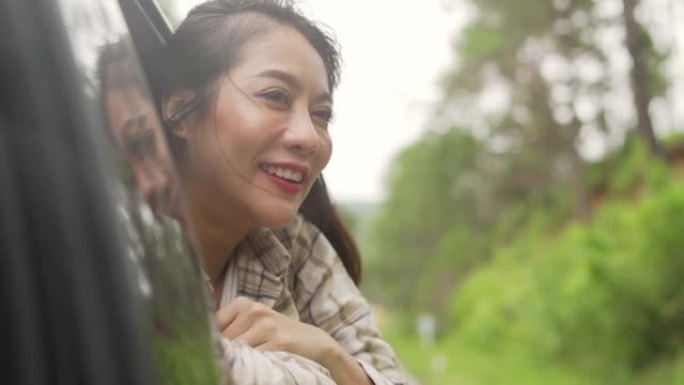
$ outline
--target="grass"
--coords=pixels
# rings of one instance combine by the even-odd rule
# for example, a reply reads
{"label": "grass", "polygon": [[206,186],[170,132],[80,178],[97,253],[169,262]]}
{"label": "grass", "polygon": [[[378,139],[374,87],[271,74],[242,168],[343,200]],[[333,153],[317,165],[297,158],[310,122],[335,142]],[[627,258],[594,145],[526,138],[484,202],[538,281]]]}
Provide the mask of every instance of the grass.
{"label": "grass", "polygon": [[431,346],[422,346],[417,336],[391,330],[385,330],[384,337],[393,347],[406,370],[422,385],[615,385],[684,385],[684,353],[675,358],[665,360],[636,373],[583,373],[557,360],[536,358],[522,348],[506,347],[502,345],[501,349],[491,352],[479,351],[464,341],[460,341],[450,335]]}

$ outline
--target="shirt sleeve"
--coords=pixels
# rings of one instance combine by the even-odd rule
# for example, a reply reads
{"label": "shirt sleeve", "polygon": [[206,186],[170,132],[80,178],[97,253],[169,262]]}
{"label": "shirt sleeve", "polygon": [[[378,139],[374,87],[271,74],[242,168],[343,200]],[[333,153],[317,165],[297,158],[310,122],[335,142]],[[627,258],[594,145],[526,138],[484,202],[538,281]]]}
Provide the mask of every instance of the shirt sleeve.
{"label": "shirt sleeve", "polygon": [[[219,331],[214,319],[210,316],[209,321],[213,345],[222,374],[222,383],[228,385],[238,384],[243,385],[271,385],[275,384],[292,385],[336,385],[327,369],[315,362],[300,356],[286,352],[259,351],[243,343],[232,341],[223,336]],[[207,303],[215,303],[216,299],[208,277],[203,273]]]}
{"label": "shirt sleeve", "polygon": [[223,337],[220,340],[221,362],[226,378],[225,384],[256,385],[271,385],[275,384],[292,385],[335,385],[327,369],[312,361],[300,356],[285,352],[269,352],[257,350],[245,344],[233,342]]}
{"label": "shirt sleeve", "polygon": [[348,274],[335,250],[322,233],[312,224],[304,222],[294,240],[293,255],[299,256],[294,266],[294,298],[302,321],[318,327],[326,331],[350,354],[355,357],[370,379],[377,385],[405,385],[411,383],[402,370],[391,347],[381,338],[372,316],[371,308]]}

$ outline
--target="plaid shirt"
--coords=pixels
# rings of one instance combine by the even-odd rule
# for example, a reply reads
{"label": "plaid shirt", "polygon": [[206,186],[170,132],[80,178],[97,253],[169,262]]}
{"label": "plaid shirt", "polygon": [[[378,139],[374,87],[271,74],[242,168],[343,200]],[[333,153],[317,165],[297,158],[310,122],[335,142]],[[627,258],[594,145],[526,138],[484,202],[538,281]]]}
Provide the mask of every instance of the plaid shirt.
{"label": "plaid shirt", "polygon": [[[361,366],[376,385],[387,385],[408,384],[408,380],[402,372],[390,346],[381,339],[373,320],[370,307],[347,273],[340,259],[327,239],[315,226],[298,216],[292,224],[284,229],[276,231],[262,228],[250,233],[238,246],[230,263],[221,300],[221,306],[228,304],[237,296],[243,296],[266,305],[287,316],[318,327],[327,332],[350,354],[355,357]],[[222,338],[223,364],[235,384],[334,384],[327,369],[308,359],[285,352],[260,352],[247,346]]]}

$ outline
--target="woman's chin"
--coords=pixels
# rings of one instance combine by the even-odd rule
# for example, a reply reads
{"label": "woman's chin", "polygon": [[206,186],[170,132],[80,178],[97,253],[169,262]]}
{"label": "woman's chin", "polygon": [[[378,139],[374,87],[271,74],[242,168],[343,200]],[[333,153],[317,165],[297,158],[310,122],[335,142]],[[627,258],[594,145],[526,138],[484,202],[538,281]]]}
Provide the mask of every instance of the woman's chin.
{"label": "woman's chin", "polygon": [[299,210],[299,206],[291,202],[279,201],[281,202],[264,202],[257,207],[254,213],[257,221],[261,227],[262,226],[274,229],[279,229],[288,226],[295,218]]}

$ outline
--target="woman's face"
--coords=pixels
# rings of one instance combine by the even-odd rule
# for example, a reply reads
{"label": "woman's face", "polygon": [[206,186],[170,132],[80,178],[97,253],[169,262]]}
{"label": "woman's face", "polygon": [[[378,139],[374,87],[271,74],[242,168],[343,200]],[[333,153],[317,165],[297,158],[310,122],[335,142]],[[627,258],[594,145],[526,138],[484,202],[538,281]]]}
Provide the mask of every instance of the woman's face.
{"label": "woman's face", "polygon": [[188,145],[191,180],[203,189],[204,199],[211,199],[219,214],[250,221],[257,226],[282,227],[291,222],[315,181],[330,159],[332,146],[327,127],[332,111],[332,102],[324,64],[321,58],[304,36],[291,27],[278,26],[248,43],[243,52],[241,60],[220,80],[216,102],[201,125],[183,132]]}
{"label": "woman's face", "polygon": [[156,215],[166,214],[171,215],[178,219],[182,219],[178,188],[174,175],[172,164],[172,159],[165,141],[163,131],[156,114],[154,106],[145,91],[141,90],[136,82],[131,85],[116,85],[105,91],[105,105],[112,133],[119,153],[127,160],[135,179],[136,184],[142,197]]}

